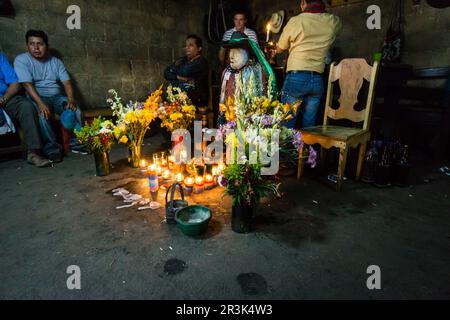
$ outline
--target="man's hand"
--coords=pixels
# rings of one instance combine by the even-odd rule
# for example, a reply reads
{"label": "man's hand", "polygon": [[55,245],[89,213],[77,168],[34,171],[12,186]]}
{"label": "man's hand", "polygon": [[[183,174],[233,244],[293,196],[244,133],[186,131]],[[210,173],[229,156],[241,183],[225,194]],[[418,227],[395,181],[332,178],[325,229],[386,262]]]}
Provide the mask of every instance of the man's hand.
{"label": "man's hand", "polygon": [[0,97],[0,107],[4,107],[2,106],[6,105],[6,103],[7,99],[4,97]]}
{"label": "man's hand", "polygon": [[77,105],[76,101],[72,100],[69,100],[67,103],[66,108],[72,110],[72,111],[76,111],[77,107]]}
{"label": "man's hand", "polygon": [[45,119],[50,119],[48,118],[52,115],[51,114],[49,107],[44,103],[40,103],[42,104],[38,104],[39,110],[40,110],[40,114],[44,116]]}

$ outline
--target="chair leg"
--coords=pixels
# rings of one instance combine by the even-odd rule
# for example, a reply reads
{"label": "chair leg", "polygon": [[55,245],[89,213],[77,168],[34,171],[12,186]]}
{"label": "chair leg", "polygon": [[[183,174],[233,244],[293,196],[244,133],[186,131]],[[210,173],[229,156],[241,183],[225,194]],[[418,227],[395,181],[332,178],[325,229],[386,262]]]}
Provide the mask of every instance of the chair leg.
{"label": "chair leg", "polygon": [[363,143],[365,144],[361,144],[359,148],[359,155],[358,159],[356,177],[356,181],[359,181],[363,164],[364,164],[364,160],[366,151],[367,143]]}
{"label": "chair leg", "polygon": [[342,186],[344,176],[345,172],[346,163],[347,159],[348,148],[347,147],[343,147],[345,148],[340,149],[339,162],[338,173],[336,189],[338,191],[340,191]]}
{"label": "chair leg", "polygon": [[299,150],[299,154],[298,167],[297,177],[298,181],[300,179],[302,175],[303,163],[303,146],[300,146]]}

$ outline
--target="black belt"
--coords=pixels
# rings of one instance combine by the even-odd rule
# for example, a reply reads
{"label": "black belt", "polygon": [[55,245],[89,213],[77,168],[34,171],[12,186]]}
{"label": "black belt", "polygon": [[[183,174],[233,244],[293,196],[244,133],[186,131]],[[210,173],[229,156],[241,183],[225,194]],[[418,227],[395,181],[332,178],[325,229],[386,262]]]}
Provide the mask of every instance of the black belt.
{"label": "black belt", "polygon": [[299,70],[291,70],[293,71],[288,71],[287,74],[292,74],[303,73],[310,74],[321,75],[323,74],[315,71],[309,71],[303,70],[305,71]]}

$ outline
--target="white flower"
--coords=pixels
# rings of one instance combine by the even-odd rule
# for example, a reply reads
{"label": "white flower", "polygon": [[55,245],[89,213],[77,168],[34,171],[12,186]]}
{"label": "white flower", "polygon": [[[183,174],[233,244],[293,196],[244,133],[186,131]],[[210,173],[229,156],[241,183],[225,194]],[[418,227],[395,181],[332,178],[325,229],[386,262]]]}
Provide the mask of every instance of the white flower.
{"label": "white flower", "polygon": [[109,129],[107,128],[103,128],[99,130],[99,133],[102,134],[109,134],[113,132]]}

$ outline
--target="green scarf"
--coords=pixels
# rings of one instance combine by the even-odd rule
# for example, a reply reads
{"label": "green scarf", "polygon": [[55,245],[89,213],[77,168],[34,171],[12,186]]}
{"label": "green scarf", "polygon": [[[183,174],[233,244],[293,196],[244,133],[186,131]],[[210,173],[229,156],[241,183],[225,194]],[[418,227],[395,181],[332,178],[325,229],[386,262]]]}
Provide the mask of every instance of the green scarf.
{"label": "green scarf", "polygon": [[247,40],[250,46],[262,67],[266,75],[268,83],[267,87],[271,89],[270,94],[275,100],[278,96],[277,84],[275,74],[269,63],[265,58],[264,54],[258,46],[257,43],[250,39],[246,38],[235,38],[237,39],[232,39],[227,43],[235,43]]}

